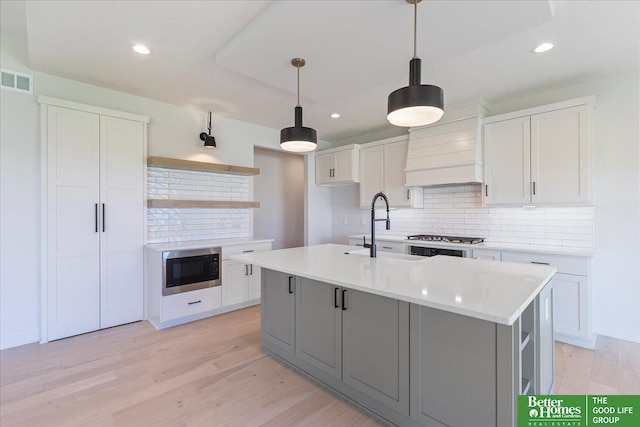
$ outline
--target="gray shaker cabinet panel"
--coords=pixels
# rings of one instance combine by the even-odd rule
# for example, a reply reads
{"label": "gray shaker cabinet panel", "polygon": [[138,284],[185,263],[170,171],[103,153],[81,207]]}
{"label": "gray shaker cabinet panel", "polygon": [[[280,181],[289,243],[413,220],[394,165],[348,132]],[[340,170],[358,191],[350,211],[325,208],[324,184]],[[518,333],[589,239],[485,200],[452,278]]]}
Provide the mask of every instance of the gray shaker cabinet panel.
{"label": "gray shaker cabinet panel", "polygon": [[333,285],[305,278],[299,278],[298,286],[296,292],[296,356],[302,360],[320,369],[341,380],[342,370],[342,316],[340,304],[341,288]]}
{"label": "gray shaker cabinet panel", "polygon": [[[431,425],[435,419],[446,426],[496,426],[496,324],[489,322],[431,308],[411,305],[411,331],[412,335],[411,362],[411,418],[425,425]],[[459,402],[465,402],[464,406]]]}
{"label": "gray shaker cabinet panel", "polygon": [[409,415],[409,303],[353,290],[345,290],[345,308],[342,312],[343,318],[343,382],[402,414]]}
{"label": "gray shaker cabinet panel", "polygon": [[295,299],[296,277],[294,276],[264,268],[262,268],[261,294],[262,314],[262,338],[288,351],[293,354],[295,350]]}

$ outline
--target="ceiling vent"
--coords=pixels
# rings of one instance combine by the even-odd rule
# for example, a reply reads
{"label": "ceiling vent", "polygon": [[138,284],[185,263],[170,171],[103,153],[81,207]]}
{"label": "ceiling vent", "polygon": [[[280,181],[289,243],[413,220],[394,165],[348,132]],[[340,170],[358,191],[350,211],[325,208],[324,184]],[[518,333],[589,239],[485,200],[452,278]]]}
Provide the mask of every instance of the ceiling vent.
{"label": "ceiling vent", "polygon": [[32,94],[33,92],[33,76],[5,69],[1,69],[1,87],[4,89],[10,89],[15,90],[20,92]]}

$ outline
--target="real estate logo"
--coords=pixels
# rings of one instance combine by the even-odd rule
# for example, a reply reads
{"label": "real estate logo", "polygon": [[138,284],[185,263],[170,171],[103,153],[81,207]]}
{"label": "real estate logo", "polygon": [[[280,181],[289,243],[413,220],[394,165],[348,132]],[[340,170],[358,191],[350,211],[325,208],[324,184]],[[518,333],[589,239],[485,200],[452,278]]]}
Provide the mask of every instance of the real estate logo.
{"label": "real estate logo", "polygon": [[580,427],[597,426],[636,427],[640,426],[640,395],[613,395],[609,396],[575,395],[548,396],[544,395],[529,395],[527,396],[518,396],[518,427]]}

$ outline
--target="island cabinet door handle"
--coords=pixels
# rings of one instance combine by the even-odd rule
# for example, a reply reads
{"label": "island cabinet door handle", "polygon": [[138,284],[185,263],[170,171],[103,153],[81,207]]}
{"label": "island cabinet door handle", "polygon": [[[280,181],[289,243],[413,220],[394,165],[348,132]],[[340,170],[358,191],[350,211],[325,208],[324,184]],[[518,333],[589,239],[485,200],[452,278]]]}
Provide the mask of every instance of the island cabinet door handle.
{"label": "island cabinet door handle", "polygon": [[248,265],[245,264],[245,276],[248,276]]}
{"label": "island cabinet door handle", "polygon": [[201,303],[201,300],[196,300],[198,301],[188,302],[188,305],[192,305],[196,304]]}
{"label": "island cabinet door handle", "polygon": [[288,290],[289,294],[293,294],[292,281],[293,283],[293,276],[289,276],[288,281]]}
{"label": "island cabinet door handle", "polygon": [[249,265],[250,271],[250,273],[248,274],[253,275],[253,268],[252,264]]}
{"label": "island cabinet door handle", "polygon": [[344,289],[342,291],[342,311],[347,310],[346,299],[347,291],[348,290]]}
{"label": "island cabinet door handle", "polygon": [[338,302],[338,294],[339,288],[337,287],[335,288],[334,289],[334,308],[339,308],[340,306]]}
{"label": "island cabinet door handle", "polygon": [[102,232],[105,232],[106,219],[105,212],[105,205],[106,204],[102,203]]}
{"label": "island cabinet door handle", "polygon": [[95,215],[95,232],[98,233],[98,203],[95,203],[95,207],[94,211]]}
{"label": "island cabinet door handle", "polygon": [[547,262],[541,262],[531,261],[532,264],[545,265],[551,265]]}

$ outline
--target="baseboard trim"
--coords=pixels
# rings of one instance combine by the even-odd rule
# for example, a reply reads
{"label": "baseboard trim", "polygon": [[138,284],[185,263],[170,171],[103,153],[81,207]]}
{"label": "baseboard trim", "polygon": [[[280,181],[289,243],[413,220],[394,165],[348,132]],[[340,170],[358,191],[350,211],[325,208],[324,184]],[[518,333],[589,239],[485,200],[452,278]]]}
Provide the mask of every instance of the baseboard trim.
{"label": "baseboard trim", "polygon": [[0,350],[11,348],[36,342],[40,341],[40,327],[34,327],[15,331],[7,332],[0,334]]}

